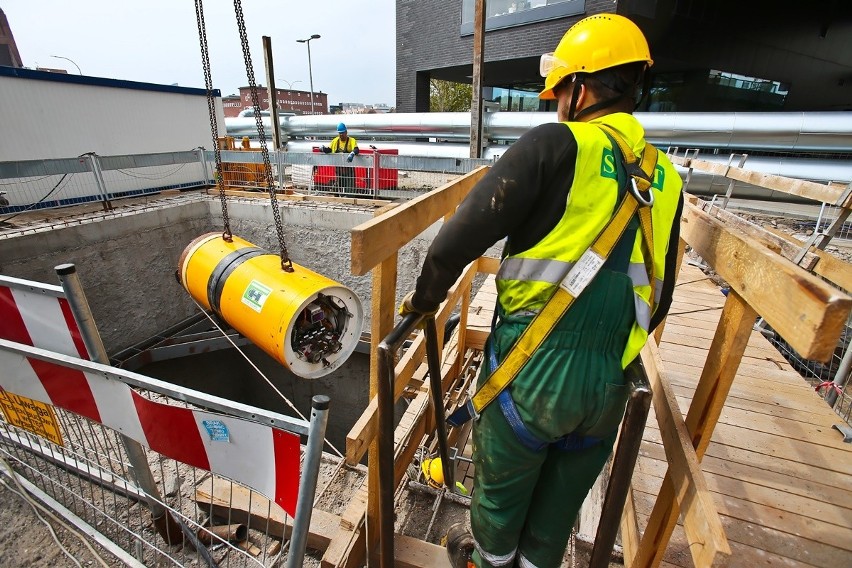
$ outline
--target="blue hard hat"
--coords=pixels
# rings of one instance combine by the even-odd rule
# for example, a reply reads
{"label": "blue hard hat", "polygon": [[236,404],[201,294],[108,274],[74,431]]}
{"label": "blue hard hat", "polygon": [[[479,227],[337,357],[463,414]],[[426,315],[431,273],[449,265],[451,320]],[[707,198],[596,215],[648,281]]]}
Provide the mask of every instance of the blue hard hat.
{"label": "blue hard hat", "polygon": [[347,130],[346,125],[342,122],[338,124],[337,128],[337,132],[339,133],[346,132]]}

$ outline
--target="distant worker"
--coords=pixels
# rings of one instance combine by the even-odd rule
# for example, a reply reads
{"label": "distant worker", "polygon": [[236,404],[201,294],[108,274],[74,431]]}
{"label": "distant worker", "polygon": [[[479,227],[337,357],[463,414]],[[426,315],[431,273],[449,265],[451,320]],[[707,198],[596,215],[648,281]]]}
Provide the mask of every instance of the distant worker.
{"label": "distant worker", "polygon": [[557,100],[558,122],[534,127],[513,144],[471,191],[431,244],[413,292],[404,297],[399,313],[434,314],[465,267],[505,237],[502,262],[496,276],[497,300],[495,322],[487,342],[476,394],[447,419],[454,426],[473,418],[474,487],[470,512],[470,533],[463,523],[451,526],[445,542],[452,565],[560,567],[580,506],[610,455],[629,395],[623,370],[635,360],[650,334],[668,312],[672,299],[683,197],[681,178],[665,155],[645,142],[643,128],[633,115],[651,59],[647,41],[635,23],[616,14],[598,14],[579,21],[566,32],[554,52],[543,55],[539,66],[546,85],[539,98]]}
{"label": "distant worker", "polygon": [[[322,146],[321,151],[326,154],[333,153],[347,153],[346,161],[350,163],[353,162],[354,158],[360,151],[355,138],[348,136],[346,125],[342,122],[337,125],[338,136],[331,141],[330,147]],[[336,168],[336,174],[339,186],[343,191],[355,192],[355,182],[354,167],[340,166]]]}

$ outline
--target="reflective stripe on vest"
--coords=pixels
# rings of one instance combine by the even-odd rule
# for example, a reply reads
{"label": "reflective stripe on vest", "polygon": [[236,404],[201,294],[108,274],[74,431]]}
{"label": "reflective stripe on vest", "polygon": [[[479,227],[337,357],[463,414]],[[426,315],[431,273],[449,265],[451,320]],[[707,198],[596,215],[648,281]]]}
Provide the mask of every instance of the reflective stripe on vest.
{"label": "reflective stripe on vest", "polygon": [[[603,123],[617,130],[639,156],[644,146],[644,130],[632,115],[617,112],[586,123],[564,123],[572,132],[577,143],[577,156],[574,169],[574,178],[562,218],[552,230],[530,249],[512,254],[504,259],[497,275],[498,298],[507,315],[523,311],[538,312],[551,296],[561,278],[587,248],[612,216],[618,196],[618,185],[614,152],[611,143],[597,123]],[[680,196],[681,182],[680,176],[663,153],[658,152],[658,161],[652,186],[655,200],[652,210],[653,233],[660,238],[653,238],[654,254],[655,306],[662,291],[669,233]],[[651,288],[644,262],[642,231],[637,231],[631,253],[628,274],[633,286],[636,323],[631,331],[622,358],[622,364],[625,368],[639,352],[647,339],[651,317]]]}

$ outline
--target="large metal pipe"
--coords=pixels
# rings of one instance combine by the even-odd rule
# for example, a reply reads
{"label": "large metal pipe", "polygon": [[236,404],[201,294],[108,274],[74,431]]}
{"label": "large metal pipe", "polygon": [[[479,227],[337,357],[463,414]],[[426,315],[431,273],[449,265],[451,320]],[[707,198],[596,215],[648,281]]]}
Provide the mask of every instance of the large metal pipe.
{"label": "large metal pipe", "polygon": [[[852,161],[846,160],[819,158],[812,159],[771,156],[749,156],[743,167],[757,172],[823,183],[832,182],[847,182],[852,180]],[[458,143],[371,142],[378,150],[397,149],[400,156],[467,158],[469,152],[469,145]],[[693,170],[688,189],[692,193],[703,195],[725,192],[729,179],[704,173],[698,170]],[[763,189],[740,182],[736,182],[734,191],[737,197],[787,201],[796,200],[795,196]],[[288,144],[289,152],[311,152],[312,148],[320,144],[315,141],[291,140]],[[492,145],[485,149],[483,158],[496,159],[508,149],[509,145]],[[695,158],[706,161],[727,164],[728,154],[699,153]],[[687,170],[676,166],[684,178]]]}
{"label": "large metal pipe", "polygon": [[[636,113],[637,118],[645,126],[647,139],[659,146],[679,146],[683,148],[745,149],[753,151],[852,152],[852,112],[829,112],[759,113]],[[428,138],[461,142],[469,139],[471,116],[467,113],[392,113],[388,114],[288,116],[281,118],[281,128],[291,137],[330,137],[336,134],[336,124],[343,118],[350,134],[356,137],[390,139],[395,141]],[[493,141],[513,141],[535,126],[557,120],[554,113],[530,112],[495,112],[485,114],[483,119],[484,137]],[[228,134],[236,137],[257,135],[254,118],[237,118],[225,119]],[[269,117],[264,119],[269,126]]]}

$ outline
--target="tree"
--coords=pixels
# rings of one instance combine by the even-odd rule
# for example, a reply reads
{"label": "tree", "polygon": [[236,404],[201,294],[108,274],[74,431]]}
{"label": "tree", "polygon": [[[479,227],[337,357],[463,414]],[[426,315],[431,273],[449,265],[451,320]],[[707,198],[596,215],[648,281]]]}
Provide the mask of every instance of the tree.
{"label": "tree", "polygon": [[430,110],[433,112],[467,112],[471,110],[472,98],[472,85],[440,80],[436,79],[430,79]]}

